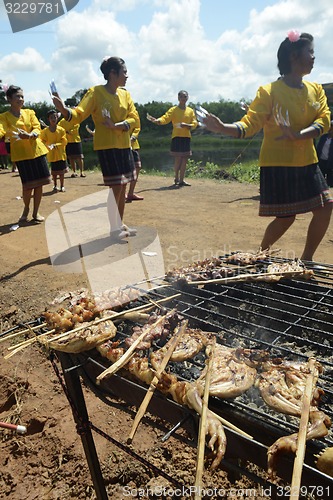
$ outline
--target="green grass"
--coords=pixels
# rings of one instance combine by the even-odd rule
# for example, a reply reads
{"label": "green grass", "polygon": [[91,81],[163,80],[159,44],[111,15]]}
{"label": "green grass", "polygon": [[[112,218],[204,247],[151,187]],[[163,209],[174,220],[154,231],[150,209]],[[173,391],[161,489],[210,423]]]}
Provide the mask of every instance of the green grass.
{"label": "green grass", "polygon": [[[259,169],[257,160],[240,161],[226,165],[221,166],[213,162],[209,162],[195,161],[189,158],[187,165],[187,169],[186,173],[187,177],[201,179],[214,179],[220,181],[234,181],[259,184]],[[91,142],[84,142],[83,146],[85,169],[93,171],[100,171],[97,154],[93,150]],[[173,172],[172,168],[167,172],[145,166],[141,171],[141,175],[147,174],[157,176],[164,177],[173,176]],[[154,147],[159,150],[163,145],[159,142],[159,148]],[[170,143],[170,139],[166,139],[166,145]],[[204,144],[209,149],[207,143]],[[231,145],[231,140],[229,144],[229,148]]]}

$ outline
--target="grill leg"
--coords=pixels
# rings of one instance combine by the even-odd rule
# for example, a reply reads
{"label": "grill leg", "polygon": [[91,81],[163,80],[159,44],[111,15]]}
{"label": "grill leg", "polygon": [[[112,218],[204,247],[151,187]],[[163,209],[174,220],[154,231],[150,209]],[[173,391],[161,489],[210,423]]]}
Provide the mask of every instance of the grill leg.
{"label": "grill leg", "polygon": [[78,427],[84,425],[84,432],[80,433],[81,439],[91,476],[96,494],[98,500],[107,500],[108,496],[106,491],[103,477],[101,472],[100,465],[94,441],[91,430],[88,425],[89,421],[88,414],[80,379],[77,369],[68,371],[66,370],[72,367],[71,358],[69,355],[58,352],[57,354],[60,360],[62,367],[69,398],[73,404],[74,408],[71,406],[73,417]]}

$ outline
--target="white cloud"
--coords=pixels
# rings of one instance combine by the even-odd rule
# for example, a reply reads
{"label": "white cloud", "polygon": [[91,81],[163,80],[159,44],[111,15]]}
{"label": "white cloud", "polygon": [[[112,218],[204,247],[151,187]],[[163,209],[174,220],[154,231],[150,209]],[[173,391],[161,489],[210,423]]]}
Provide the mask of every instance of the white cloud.
{"label": "white cloud", "polygon": [[27,47],[20,53],[14,52],[1,58],[0,63],[0,71],[4,81],[6,79],[6,75],[15,73],[16,71],[25,72],[42,72],[51,70],[51,65],[45,61],[42,55],[35,49],[31,47]]}
{"label": "white cloud", "polygon": [[[251,9],[246,16],[242,15],[242,29],[238,29],[236,24],[223,26],[223,13],[226,8],[220,0],[121,0],[93,0],[84,11],[74,10],[54,22],[55,32],[49,43],[55,45],[52,57],[46,63],[43,45],[39,44],[33,49],[25,49],[23,53],[12,52],[0,59],[1,78],[5,81],[23,77],[23,71],[32,95],[43,95],[47,98],[48,81],[54,77],[63,98],[69,97],[78,90],[105,82],[99,69],[102,59],[107,55],[117,55],[125,59],[129,74],[128,87],[135,101],[145,103],[154,100],[176,102],[178,89],[186,88],[193,102],[212,101],[221,98],[235,100],[254,97],[257,87],[278,77],[276,54],[279,45],[286,35],[288,30],[293,28],[312,33],[315,38],[316,63],[309,79],[325,83],[333,80],[333,52],[331,46],[331,20],[333,16],[333,0],[277,0],[260,10]],[[202,11],[207,8],[216,9],[217,25],[221,22],[223,27],[219,36],[212,36],[209,26],[202,26]],[[138,17],[144,13],[136,27],[125,19]],[[37,77],[30,78],[34,71]],[[228,10],[237,8],[229,5]]]}

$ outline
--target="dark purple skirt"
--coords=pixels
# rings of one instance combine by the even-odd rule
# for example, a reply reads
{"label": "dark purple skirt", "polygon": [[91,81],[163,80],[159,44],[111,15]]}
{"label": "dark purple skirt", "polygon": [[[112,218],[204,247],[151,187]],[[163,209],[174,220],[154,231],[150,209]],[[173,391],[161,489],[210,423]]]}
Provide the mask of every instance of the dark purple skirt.
{"label": "dark purple skirt", "polygon": [[187,157],[192,155],[191,146],[191,138],[185,137],[174,137],[173,139],[172,137],[171,145],[170,154],[175,157]]}
{"label": "dark purple skirt", "polygon": [[333,201],[329,188],[317,164],[301,167],[260,167],[260,199],[259,216],[266,216],[287,217],[302,213],[310,212],[317,208],[322,207],[325,203]]}
{"label": "dark purple skirt", "polygon": [[99,160],[103,176],[104,184],[108,186],[126,184],[136,179],[136,172],[133,154],[131,148],[121,149],[111,148],[113,149],[97,150]]}
{"label": "dark purple skirt", "polygon": [[68,172],[68,168],[67,164],[65,160],[60,160],[58,161],[52,162],[50,163],[51,171],[52,174],[63,174],[63,175]]}
{"label": "dark purple skirt", "polygon": [[75,142],[71,143],[67,143],[66,148],[66,154],[68,159],[70,158],[75,159],[84,158],[82,146],[82,142]]}
{"label": "dark purple skirt", "polygon": [[23,188],[27,190],[36,188],[41,186],[46,185],[51,183],[51,179],[47,160],[45,155],[29,160],[16,161],[16,163],[21,180]]}
{"label": "dark purple skirt", "polygon": [[132,153],[134,158],[135,168],[137,169],[141,169],[141,159],[139,153],[137,149],[132,149]]}

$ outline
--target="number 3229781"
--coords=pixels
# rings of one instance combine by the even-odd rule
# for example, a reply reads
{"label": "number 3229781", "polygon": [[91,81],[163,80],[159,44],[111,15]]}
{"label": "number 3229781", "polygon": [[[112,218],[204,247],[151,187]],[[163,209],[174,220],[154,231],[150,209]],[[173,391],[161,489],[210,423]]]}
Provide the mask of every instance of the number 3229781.
{"label": "number 3229781", "polygon": [[43,13],[52,14],[61,14],[63,10],[61,2],[52,3],[50,2],[6,2],[5,7],[8,14],[39,14]]}

